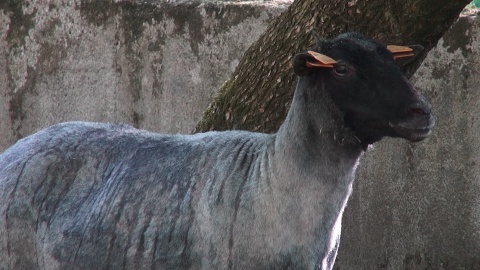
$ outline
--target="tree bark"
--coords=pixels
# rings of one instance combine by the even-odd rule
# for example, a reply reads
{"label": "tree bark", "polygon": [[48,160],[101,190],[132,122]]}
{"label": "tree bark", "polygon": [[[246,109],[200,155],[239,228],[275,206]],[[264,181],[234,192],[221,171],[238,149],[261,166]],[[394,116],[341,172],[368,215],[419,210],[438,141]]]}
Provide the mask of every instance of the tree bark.
{"label": "tree bark", "polygon": [[[470,0],[441,0],[433,2],[429,0],[352,0],[348,1],[336,0],[296,0],[288,10],[274,20],[264,34],[247,51],[230,79],[223,85],[214,99],[205,112],[195,131],[239,129],[266,132],[275,132],[285,118],[293,93],[296,78],[291,69],[291,58],[295,53],[306,50],[313,45],[312,29],[316,31],[323,37],[328,38],[349,31],[356,31],[386,44],[406,45],[419,44],[425,47],[423,56],[436,44],[443,34],[455,20]],[[406,76],[411,76],[425,57],[420,58],[406,67]]]}

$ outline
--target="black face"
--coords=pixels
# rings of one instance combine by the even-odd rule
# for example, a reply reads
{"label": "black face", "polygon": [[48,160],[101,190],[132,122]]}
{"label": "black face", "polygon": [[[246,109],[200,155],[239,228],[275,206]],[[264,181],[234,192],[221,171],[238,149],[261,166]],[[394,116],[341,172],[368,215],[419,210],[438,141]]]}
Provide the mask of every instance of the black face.
{"label": "black face", "polygon": [[358,138],[365,144],[371,144],[385,136],[400,137],[413,141],[419,141],[427,137],[434,124],[434,119],[431,113],[431,105],[409,82],[402,74],[398,65],[394,60],[391,52],[387,50],[385,46],[369,40],[358,34],[344,34],[332,40],[322,41],[317,51],[338,61],[330,68],[316,68],[314,72],[325,86],[334,102],[344,114],[344,121],[355,133]]}

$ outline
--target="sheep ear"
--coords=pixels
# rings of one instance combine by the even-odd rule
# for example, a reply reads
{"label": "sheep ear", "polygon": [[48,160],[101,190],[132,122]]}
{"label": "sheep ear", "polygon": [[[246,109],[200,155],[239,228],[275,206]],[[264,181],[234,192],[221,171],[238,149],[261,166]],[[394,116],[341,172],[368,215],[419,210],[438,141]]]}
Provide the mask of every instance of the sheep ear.
{"label": "sheep ear", "polygon": [[306,76],[311,74],[314,68],[323,67],[331,68],[336,61],[326,56],[312,51],[308,51],[307,53],[300,53],[295,55],[293,59],[293,65],[294,73],[299,76]]}
{"label": "sheep ear", "polygon": [[414,60],[419,53],[424,49],[423,46],[419,45],[401,46],[393,45],[389,45],[388,44],[387,49],[391,52],[394,59],[397,63],[398,65],[403,66],[408,63]]}
{"label": "sheep ear", "polygon": [[387,51],[388,50],[392,53],[394,60],[400,59],[401,58],[410,57],[414,56],[413,49],[409,48],[411,47],[392,45],[388,45],[387,47]]}
{"label": "sheep ear", "polygon": [[305,76],[310,74],[311,73],[311,69],[306,66],[307,59],[310,57],[308,54],[304,53],[299,53],[295,55],[293,59],[293,67],[294,73],[298,76]]}
{"label": "sheep ear", "polygon": [[295,55],[293,61],[293,65],[294,73],[299,76],[305,76],[311,74],[313,68],[332,68],[336,61],[329,57],[319,53],[311,51],[306,52],[308,53],[300,53]]}
{"label": "sheep ear", "polygon": [[325,55],[312,51],[308,51],[307,54],[313,57],[313,61],[307,60],[306,65],[308,67],[323,67],[332,68],[334,64],[335,64],[338,62],[333,59]]}

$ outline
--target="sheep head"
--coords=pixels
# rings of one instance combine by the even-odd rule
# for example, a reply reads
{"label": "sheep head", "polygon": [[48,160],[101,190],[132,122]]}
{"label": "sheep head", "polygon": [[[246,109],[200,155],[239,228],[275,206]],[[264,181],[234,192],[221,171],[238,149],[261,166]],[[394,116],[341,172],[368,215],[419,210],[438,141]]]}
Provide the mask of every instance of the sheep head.
{"label": "sheep head", "polygon": [[431,111],[431,105],[424,96],[419,93],[403,74],[400,69],[401,66],[413,60],[423,48],[419,45],[409,46],[384,45],[368,39],[357,33],[347,33],[330,40],[320,40],[315,51],[310,51],[296,55],[293,63],[294,71],[298,76],[307,77],[316,81],[316,91],[327,91],[329,96],[335,105],[343,115],[344,123],[353,130],[356,136],[365,147],[377,141],[386,136],[404,138],[414,142],[422,140],[430,134],[435,121]]}

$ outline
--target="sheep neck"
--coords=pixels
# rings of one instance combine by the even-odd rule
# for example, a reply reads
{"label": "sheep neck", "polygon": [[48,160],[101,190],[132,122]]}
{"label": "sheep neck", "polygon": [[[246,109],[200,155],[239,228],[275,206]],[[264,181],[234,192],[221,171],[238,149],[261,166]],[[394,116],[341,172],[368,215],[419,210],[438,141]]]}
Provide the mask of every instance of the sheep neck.
{"label": "sheep neck", "polygon": [[[353,133],[344,125],[342,116],[333,104],[322,86],[308,81],[304,82],[300,80],[290,109],[287,117],[276,136],[273,158],[278,175],[274,175],[273,185],[279,197],[275,200],[279,208],[286,210],[278,214],[278,220],[288,220],[288,225],[280,225],[295,228],[302,228],[301,232],[292,231],[286,239],[310,246],[323,256],[334,249],[340,230],[341,217],[351,192],[354,175],[362,150],[361,144],[356,140]],[[287,210],[296,208],[296,212]]]}
{"label": "sheep neck", "polygon": [[[307,164],[310,163],[323,161],[327,163],[316,163],[319,164],[327,164],[334,165],[327,160],[338,159],[350,163],[357,160],[360,156],[362,151],[362,144],[357,138],[352,130],[344,124],[343,113],[336,107],[321,81],[307,77],[299,79],[291,106],[286,119],[280,128],[276,136],[276,152],[285,163],[289,160]],[[311,166],[312,172],[317,171],[317,166]],[[343,166],[340,161],[338,165]]]}

